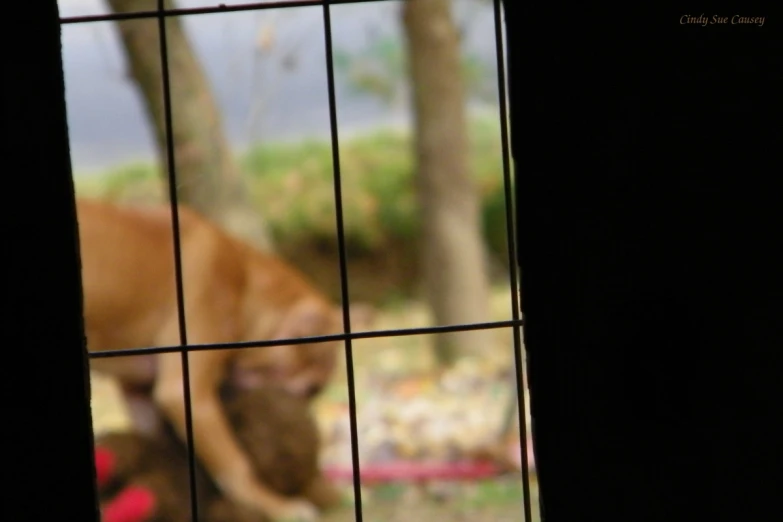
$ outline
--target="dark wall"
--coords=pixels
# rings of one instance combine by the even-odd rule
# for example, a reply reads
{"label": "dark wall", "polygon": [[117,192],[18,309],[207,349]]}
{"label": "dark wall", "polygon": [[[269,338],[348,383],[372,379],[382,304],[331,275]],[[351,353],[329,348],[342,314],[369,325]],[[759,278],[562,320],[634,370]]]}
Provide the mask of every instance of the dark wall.
{"label": "dark wall", "polygon": [[780,499],[766,473],[775,470],[775,439],[780,377],[780,202],[779,173],[783,171],[781,102],[781,34],[779,20],[769,11],[765,25],[680,25],[681,10],[658,7],[534,4],[508,1],[513,153],[517,167],[519,258],[540,496],[546,521],[609,520],[717,520],[739,511],[745,521]]}
{"label": "dark wall", "polygon": [[3,330],[5,336],[2,367],[3,411],[3,475],[5,486],[0,518],[4,520],[98,520],[95,490],[88,370],[85,352],[75,213],[69,155],[57,7],[54,0],[42,2],[19,2],[3,6],[3,19],[19,31],[5,31],[14,42],[4,42],[5,62],[3,101],[4,188],[5,198],[3,226],[5,243]]}

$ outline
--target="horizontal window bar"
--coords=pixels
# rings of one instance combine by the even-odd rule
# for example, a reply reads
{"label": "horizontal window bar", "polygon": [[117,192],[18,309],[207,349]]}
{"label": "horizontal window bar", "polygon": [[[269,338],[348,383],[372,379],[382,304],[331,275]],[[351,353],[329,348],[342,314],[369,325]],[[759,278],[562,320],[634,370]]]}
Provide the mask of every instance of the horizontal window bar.
{"label": "horizontal window bar", "polygon": [[331,335],[278,340],[265,340],[231,343],[199,344],[184,346],[153,347],[102,351],[89,353],[89,358],[105,358],[134,355],[145,355],[165,353],[226,349],[260,348],[273,346],[307,344],[311,343],[365,339],[448,333],[464,331],[520,327],[524,324],[524,319],[470,324],[371,331],[363,332],[355,332]]}
{"label": "horizontal window bar", "polygon": [[[181,8],[161,11],[164,17],[235,12],[313,6],[323,5],[324,1],[330,5],[379,2],[388,0],[283,0],[274,2],[259,2],[229,5],[221,4],[210,7],[188,8]],[[60,24],[69,24],[127,20],[129,19],[158,18],[158,11],[137,11],[139,12],[113,14],[60,17]]]}

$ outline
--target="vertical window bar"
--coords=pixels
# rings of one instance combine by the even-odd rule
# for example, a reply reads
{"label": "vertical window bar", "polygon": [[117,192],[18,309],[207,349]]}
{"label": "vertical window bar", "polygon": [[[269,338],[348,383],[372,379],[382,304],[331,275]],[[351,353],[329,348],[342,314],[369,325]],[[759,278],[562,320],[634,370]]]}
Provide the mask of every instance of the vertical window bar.
{"label": "vertical window bar", "polygon": [[[512,320],[517,321],[520,317],[518,290],[514,203],[512,195],[508,133],[506,94],[506,83],[502,18],[501,13],[501,0],[493,0],[498,80],[499,110],[503,169],[508,253],[509,277],[511,292]],[[523,494],[524,514],[526,522],[532,522],[529,471],[528,467],[529,459],[527,448],[527,419],[524,393],[526,379],[523,366],[520,330],[519,326],[512,327],[516,376],[517,410],[518,408]]]}
{"label": "vertical window bar", "polygon": [[188,354],[186,348],[188,343],[185,317],[180,234],[177,190],[173,136],[173,130],[166,26],[164,12],[164,0],[157,0],[157,14],[162,68],[164,113],[165,117],[168,181],[172,219],[175,267],[175,274],[180,342],[182,346],[181,353],[185,410],[186,433],[191,509],[191,520],[195,522],[199,521],[195,469],[195,457],[193,436]]}
{"label": "vertical window bar", "polygon": [[331,148],[333,163],[333,176],[337,231],[339,251],[339,260],[344,330],[348,336],[345,341],[345,351],[348,393],[349,397],[350,432],[354,495],[355,503],[355,522],[363,522],[359,453],[357,429],[357,419],[352,345],[350,324],[348,280],[345,245],[342,201],[338,127],[335,92],[334,69],[332,51],[332,42],[330,8],[328,0],[322,0],[325,43],[325,57],[326,61],[331,137]]}

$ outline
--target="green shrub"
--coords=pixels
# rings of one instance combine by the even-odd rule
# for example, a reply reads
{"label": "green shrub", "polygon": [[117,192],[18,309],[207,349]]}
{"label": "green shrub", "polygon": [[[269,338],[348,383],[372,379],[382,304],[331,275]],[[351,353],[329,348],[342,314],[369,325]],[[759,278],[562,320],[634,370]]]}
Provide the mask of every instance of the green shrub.
{"label": "green shrub", "polygon": [[157,168],[150,164],[139,162],[135,162],[115,168],[107,174],[105,189],[107,193],[118,194],[124,191],[130,186],[151,180],[158,176]]}
{"label": "green shrub", "polygon": [[[346,241],[354,251],[377,251],[394,241],[415,239],[418,233],[417,204],[415,191],[411,137],[407,133],[391,130],[380,130],[353,139],[343,140],[340,149],[341,187]],[[241,165],[245,171],[254,203],[267,221],[277,242],[290,244],[334,242],[336,237],[332,155],[330,141],[307,140],[299,143],[271,143],[255,146],[241,157]],[[496,118],[473,118],[470,129],[472,170],[482,199],[482,223],[487,245],[502,260],[506,259],[505,204],[499,126]],[[101,177],[102,187],[98,190],[90,179],[91,192],[114,198],[140,184],[149,183],[158,175],[155,166],[135,163],[112,170]]]}

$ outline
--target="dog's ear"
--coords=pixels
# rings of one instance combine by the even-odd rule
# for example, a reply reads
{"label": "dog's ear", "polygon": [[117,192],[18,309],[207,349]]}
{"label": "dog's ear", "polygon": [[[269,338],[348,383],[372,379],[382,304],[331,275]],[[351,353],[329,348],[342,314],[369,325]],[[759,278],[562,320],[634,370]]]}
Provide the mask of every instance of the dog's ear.
{"label": "dog's ear", "polygon": [[331,317],[329,308],[322,303],[314,300],[306,300],[295,305],[284,317],[275,334],[275,339],[289,339],[314,336],[330,333],[329,330]]}

